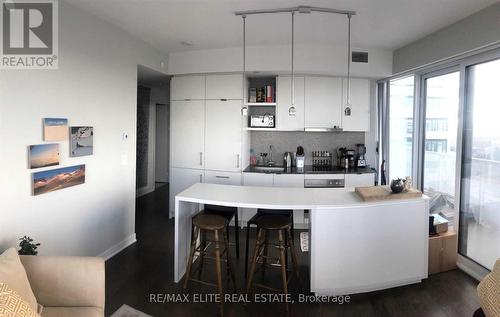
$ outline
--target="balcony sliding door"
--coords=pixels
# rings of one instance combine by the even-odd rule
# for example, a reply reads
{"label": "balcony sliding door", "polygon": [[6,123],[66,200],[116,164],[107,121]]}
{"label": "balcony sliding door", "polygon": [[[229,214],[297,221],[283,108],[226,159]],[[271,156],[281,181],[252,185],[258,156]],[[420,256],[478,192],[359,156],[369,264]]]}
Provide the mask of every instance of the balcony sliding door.
{"label": "balcony sliding door", "polygon": [[464,116],[464,125],[462,155],[460,220],[459,241],[459,253],[468,258],[491,270],[496,259],[500,258],[500,121],[500,59],[470,66],[466,68],[466,98]]}
{"label": "balcony sliding door", "polygon": [[412,176],[413,152],[414,109],[414,75],[407,77],[389,81],[389,109],[388,113],[389,131],[389,139],[387,143],[389,155],[388,154],[389,179],[404,178],[408,176]]}
{"label": "balcony sliding door", "polygon": [[424,142],[422,148],[423,159],[422,164],[422,187],[425,194],[431,198],[430,205],[430,213],[442,216],[448,220],[452,226],[455,215],[455,198],[457,146],[457,132],[459,112],[460,71],[444,72],[427,74],[424,78],[424,110],[422,124],[423,138]]}

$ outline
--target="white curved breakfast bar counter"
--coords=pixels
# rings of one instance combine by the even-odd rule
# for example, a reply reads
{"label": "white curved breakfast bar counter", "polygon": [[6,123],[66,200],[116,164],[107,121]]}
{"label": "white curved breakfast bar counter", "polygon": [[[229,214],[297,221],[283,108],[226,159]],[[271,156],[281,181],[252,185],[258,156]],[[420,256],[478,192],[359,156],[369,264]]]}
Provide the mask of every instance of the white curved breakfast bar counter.
{"label": "white curved breakfast bar counter", "polygon": [[428,226],[429,204],[427,197],[373,202],[364,202],[350,189],[289,188],[259,187],[207,184],[198,183],[190,187],[175,197],[175,261],[174,280],[179,283],[186,270],[191,230],[191,216],[203,208],[203,204],[209,204],[247,208],[290,209],[310,209],[310,239],[309,243],[310,263],[310,290],[320,295],[345,295],[382,289],[419,282],[427,277],[428,257]]}

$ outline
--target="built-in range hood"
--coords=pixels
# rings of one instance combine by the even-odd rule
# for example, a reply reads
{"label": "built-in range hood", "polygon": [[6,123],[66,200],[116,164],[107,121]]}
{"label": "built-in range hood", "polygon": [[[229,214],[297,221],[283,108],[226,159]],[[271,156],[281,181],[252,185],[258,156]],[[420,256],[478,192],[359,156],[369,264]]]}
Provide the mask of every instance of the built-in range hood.
{"label": "built-in range hood", "polygon": [[307,127],[303,130],[306,132],[343,132],[343,129],[339,127],[328,128],[312,127]]}

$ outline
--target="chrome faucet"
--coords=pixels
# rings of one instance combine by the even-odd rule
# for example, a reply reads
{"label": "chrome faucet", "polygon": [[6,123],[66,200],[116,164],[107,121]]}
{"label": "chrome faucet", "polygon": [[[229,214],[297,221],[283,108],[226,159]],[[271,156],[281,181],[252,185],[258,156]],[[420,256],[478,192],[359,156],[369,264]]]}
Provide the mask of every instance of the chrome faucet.
{"label": "chrome faucet", "polygon": [[269,158],[268,165],[270,166],[275,165],[275,162],[273,160],[273,154],[272,145],[269,145]]}

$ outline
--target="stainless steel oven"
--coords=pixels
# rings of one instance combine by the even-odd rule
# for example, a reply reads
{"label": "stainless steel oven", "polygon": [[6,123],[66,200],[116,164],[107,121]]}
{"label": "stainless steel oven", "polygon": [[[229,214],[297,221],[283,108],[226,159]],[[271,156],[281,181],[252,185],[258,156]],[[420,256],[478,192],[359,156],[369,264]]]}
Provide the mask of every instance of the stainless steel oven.
{"label": "stainless steel oven", "polygon": [[345,179],[344,174],[323,174],[307,175],[306,173],[304,183],[304,188],[345,188]]}

